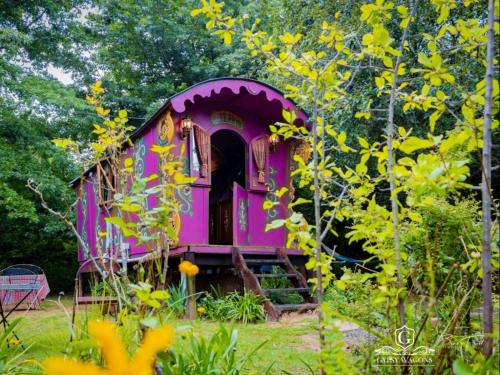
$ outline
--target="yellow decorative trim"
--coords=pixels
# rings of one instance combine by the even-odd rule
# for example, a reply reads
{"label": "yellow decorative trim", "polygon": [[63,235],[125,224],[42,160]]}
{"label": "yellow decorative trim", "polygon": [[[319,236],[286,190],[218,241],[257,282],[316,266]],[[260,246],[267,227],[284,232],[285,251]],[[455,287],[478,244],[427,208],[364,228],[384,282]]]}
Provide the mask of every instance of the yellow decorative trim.
{"label": "yellow decorative trim", "polygon": [[159,123],[158,130],[159,137],[161,141],[164,141],[170,144],[172,140],[174,135],[175,129],[174,123],[170,111],[167,111],[167,113],[161,119]]}

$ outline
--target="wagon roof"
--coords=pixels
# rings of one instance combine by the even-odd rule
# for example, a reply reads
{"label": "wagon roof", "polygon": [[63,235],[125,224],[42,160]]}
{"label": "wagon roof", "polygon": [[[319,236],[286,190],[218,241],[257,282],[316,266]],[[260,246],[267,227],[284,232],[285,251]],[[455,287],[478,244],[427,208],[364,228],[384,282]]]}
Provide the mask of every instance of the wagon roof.
{"label": "wagon roof", "polygon": [[[235,94],[239,94],[243,88],[250,94],[254,95],[258,95],[262,93],[266,96],[267,101],[271,102],[278,101],[281,105],[284,108],[297,110],[297,118],[303,122],[308,118],[306,112],[300,110],[292,100],[285,98],[283,92],[276,88],[266,83],[252,79],[231,77],[222,77],[203,81],[192,86],[169,97],[161,107],[129,136],[131,140],[138,138],[141,134],[159,119],[166,109],[170,107],[178,113],[183,113],[186,109],[186,105],[190,102],[194,104],[196,98],[207,98],[221,93],[222,89],[229,89]],[[80,175],[69,183],[73,186],[80,181]],[[83,176],[87,175],[95,166],[95,163],[85,171]]]}

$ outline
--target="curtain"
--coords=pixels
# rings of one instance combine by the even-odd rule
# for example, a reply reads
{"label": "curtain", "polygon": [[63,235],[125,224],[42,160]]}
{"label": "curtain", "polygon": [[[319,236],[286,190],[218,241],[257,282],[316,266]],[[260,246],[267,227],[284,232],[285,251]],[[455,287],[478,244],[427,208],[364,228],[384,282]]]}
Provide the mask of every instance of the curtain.
{"label": "curtain", "polygon": [[257,166],[258,180],[259,183],[265,183],[265,174],[266,162],[268,151],[268,146],[267,137],[261,137],[251,142],[251,146],[254,159],[256,166]]}
{"label": "curtain", "polygon": [[210,139],[208,133],[203,129],[195,124],[194,128],[194,132],[195,136],[197,153],[201,164],[200,175],[202,177],[208,177],[208,159],[209,155]]}

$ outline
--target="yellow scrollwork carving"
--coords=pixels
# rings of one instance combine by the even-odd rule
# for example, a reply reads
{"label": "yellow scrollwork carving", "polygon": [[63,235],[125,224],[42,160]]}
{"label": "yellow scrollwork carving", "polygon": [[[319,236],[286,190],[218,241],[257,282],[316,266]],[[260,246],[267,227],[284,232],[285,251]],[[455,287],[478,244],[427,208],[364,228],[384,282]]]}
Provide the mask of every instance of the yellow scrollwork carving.
{"label": "yellow scrollwork carving", "polygon": [[172,143],[171,142],[173,138],[175,129],[174,124],[171,113],[170,111],[167,111],[165,115],[161,118],[159,125],[159,139],[168,143]]}

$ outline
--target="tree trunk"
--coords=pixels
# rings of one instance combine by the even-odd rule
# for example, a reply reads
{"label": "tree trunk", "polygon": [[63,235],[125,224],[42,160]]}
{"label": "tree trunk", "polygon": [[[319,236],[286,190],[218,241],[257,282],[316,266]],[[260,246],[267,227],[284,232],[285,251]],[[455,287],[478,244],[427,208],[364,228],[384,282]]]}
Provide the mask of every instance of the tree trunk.
{"label": "tree trunk", "polygon": [[492,140],[491,136],[492,108],[493,101],[492,94],[492,86],[494,71],[493,57],[494,49],[494,0],[489,0],[488,11],[488,35],[486,61],[487,59],[486,75],[484,119],[483,141],[482,164],[482,206],[483,220],[482,257],[483,279],[482,283],[483,301],[483,328],[485,337],[483,345],[483,353],[485,357],[489,357],[492,352],[493,341],[492,337],[493,327],[493,318],[491,268],[491,160],[491,156]]}
{"label": "tree trunk", "polygon": [[[408,32],[409,25],[404,30],[401,40],[400,47],[400,54],[396,59],[393,70],[393,78],[389,102],[387,128],[388,168],[391,199],[391,208],[393,228],[393,236],[395,252],[398,288],[403,289],[403,284],[401,266],[400,241],[399,236],[399,223],[397,198],[394,172],[394,152],[393,147],[394,123],[394,111],[398,80],[398,71],[404,51],[404,47]],[[400,320],[400,327],[406,325],[405,309],[405,300],[398,294],[398,312]],[[410,13],[410,21],[416,10],[418,1],[416,1]],[[404,330],[402,340],[406,343],[406,333]]]}
{"label": "tree trunk", "polygon": [[[313,156],[314,178],[314,214],[315,220],[316,260],[317,264],[316,268],[317,286],[317,301],[319,308],[318,313],[320,349],[322,349],[324,343],[323,324],[323,318],[321,308],[323,300],[323,292],[321,258],[321,210],[320,206],[322,197],[320,189],[319,174],[318,168],[319,164],[319,156],[317,147],[319,138],[318,137],[317,125],[318,105],[318,91],[315,87],[314,92],[313,126]],[[324,375],[324,368],[320,362],[320,373]]]}

